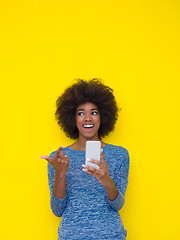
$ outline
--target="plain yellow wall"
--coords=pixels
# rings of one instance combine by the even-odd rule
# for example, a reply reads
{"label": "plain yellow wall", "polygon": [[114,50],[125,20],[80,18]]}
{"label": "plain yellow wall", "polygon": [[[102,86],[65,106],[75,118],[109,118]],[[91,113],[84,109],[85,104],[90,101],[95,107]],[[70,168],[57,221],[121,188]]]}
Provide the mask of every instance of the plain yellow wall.
{"label": "plain yellow wall", "polygon": [[50,206],[50,200],[47,175],[47,162],[39,158],[43,154],[48,154],[57,149],[62,143],[65,147],[73,142],[66,138],[57,125],[54,118],[55,102],[58,96],[76,78],[89,79],[95,77],[103,78],[104,83],[112,87],[120,107],[122,108],[115,131],[103,141],[126,147],[130,154],[130,173],[125,205],[120,213],[128,234],[127,240],[176,240],[180,239],[180,210],[179,206],[180,198],[179,184],[180,156],[179,151],[180,117],[179,104],[180,76],[179,72],[180,40],[180,4],[178,0],[124,1],[113,0],[109,1],[96,0],[86,1],[81,0],[27,1],[19,0],[15,1],[0,1],[0,67],[1,91],[0,95],[1,135],[0,139],[1,153],[0,190],[1,194],[0,203],[0,239],[53,240],[57,239],[57,230],[60,220],[51,213]]}

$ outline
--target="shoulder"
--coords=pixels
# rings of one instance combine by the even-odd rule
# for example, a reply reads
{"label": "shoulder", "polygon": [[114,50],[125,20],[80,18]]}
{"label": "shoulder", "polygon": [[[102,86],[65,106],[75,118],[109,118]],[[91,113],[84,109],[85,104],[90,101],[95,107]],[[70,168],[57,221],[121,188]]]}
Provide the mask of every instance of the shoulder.
{"label": "shoulder", "polygon": [[110,144],[108,144],[106,148],[105,154],[108,158],[109,157],[115,161],[118,166],[119,164],[119,166],[123,164],[124,165],[129,166],[129,153],[127,149],[121,146],[114,145]]}
{"label": "shoulder", "polygon": [[113,171],[114,177],[115,179],[119,177],[117,176],[122,176],[123,174],[127,175],[129,168],[129,154],[127,149],[121,146],[114,145],[110,144],[109,144],[104,148],[103,152],[106,162],[108,165],[109,170]]}
{"label": "shoulder", "polygon": [[105,147],[107,147],[108,152],[112,152],[114,154],[120,155],[118,154],[123,155],[129,155],[128,150],[125,148],[121,146],[119,146],[115,145],[109,144]]}

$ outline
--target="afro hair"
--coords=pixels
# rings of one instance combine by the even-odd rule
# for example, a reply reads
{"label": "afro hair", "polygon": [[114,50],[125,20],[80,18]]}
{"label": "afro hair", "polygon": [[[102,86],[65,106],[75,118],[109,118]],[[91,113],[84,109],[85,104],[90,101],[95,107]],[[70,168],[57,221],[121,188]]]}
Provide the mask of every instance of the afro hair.
{"label": "afro hair", "polygon": [[106,136],[113,130],[118,117],[118,109],[116,101],[111,88],[103,84],[101,79],[97,78],[93,78],[92,80],[86,81],[81,79],[77,79],[77,80],[74,84],[67,88],[61,96],[59,96],[56,102],[56,108],[55,117],[58,123],[61,128],[69,138],[73,139],[77,139],[79,137],[79,133],[76,124],[76,111],[79,105],[84,104],[82,103],[90,102],[96,105],[99,111],[100,115],[100,123],[101,121],[100,127],[98,131],[98,136],[100,139],[105,136]]}

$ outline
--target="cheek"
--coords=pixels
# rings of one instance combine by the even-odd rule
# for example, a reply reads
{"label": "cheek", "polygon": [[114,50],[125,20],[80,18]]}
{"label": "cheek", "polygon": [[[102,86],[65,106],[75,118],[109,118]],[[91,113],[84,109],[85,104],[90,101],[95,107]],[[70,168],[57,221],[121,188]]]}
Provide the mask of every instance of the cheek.
{"label": "cheek", "polygon": [[78,119],[76,117],[76,121],[75,122],[77,127],[78,125]]}
{"label": "cheek", "polygon": [[97,119],[96,120],[96,121],[100,127],[101,121],[100,120],[100,116],[99,115]]}
{"label": "cheek", "polygon": [[81,118],[77,116],[75,120],[76,124],[76,126],[80,125],[82,121],[82,118]]}

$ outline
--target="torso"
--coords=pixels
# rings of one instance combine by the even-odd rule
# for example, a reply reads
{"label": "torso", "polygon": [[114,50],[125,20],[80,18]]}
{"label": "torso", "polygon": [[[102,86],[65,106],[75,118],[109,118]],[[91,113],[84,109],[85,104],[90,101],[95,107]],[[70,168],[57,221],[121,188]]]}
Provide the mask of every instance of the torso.
{"label": "torso", "polygon": [[[59,227],[59,235],[60,239],[120,239],[125,239],[126,231],[123,226],[119,213],[114,211],[107,202],[106,198],[107,198],[105,190],[103,186],[99,183],[97,179],[89,175],[82,171],[82,165],[85,161],[85,151],[81,151],[73,149],[75,145],[72,145],[63,149],[64,153],[70,158],[69,168],[66,175],[66,189],[68,197],[67,203],[62,218],[61,223]],[[104,146],[103,153],[105,157],[108,167],[110,176],[112,177],[113,181],[116,181],[115,169],[120,166],[123,158],[123,149],[114,146],[109,144],[102,143],[102,146]],[[118,153],[118,163],[116,158]]]}

